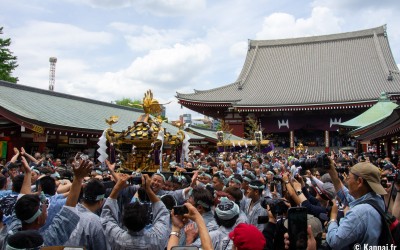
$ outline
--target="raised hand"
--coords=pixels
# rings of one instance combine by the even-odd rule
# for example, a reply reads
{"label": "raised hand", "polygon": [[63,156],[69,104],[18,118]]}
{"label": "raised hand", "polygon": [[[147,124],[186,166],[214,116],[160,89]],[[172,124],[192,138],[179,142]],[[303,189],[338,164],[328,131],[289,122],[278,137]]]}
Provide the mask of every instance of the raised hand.
{"label": "raised hand", "polygon": [[81,179],[83,180],[90,172],[93,166],[93,164],[91,161],[87,160],[83,161],[79,161],[81,162],[75,161],[72,168],[74,173],[74,178]]}
{"label": "raised hand", "polygon": [[14,147],[13,150],[15,155],[19,155],[20,153],[18,149],[19,148]]}
{"label": "raised hand", "polygon": [[26,174],[30,174],[31,172],[31,170],[27,161],[25,157],[23,156],[21,156],[21,161],[24,169],[24,173]]}
{"label": "raised hand", "polygon": [[194,225],[194,223],[190,223],[186,225],[184,229],[186,236],[186,244],[190,244],[196,239],[199,234],[198,230]]}
{"label": "raised hand", "polygon": [[108,160],[106,158],[106,164],[108,168],[110,171],[114,171],[115,169],[115,165],[117,164],[113,163],[113,164]]}

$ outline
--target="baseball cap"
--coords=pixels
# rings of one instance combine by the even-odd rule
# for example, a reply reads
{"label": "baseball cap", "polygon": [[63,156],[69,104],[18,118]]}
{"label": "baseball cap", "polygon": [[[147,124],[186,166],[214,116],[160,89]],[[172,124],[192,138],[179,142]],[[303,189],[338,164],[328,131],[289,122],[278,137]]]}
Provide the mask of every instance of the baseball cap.
{"label": "baseball cap", "polygon": [[361,162],[357,164],[350,168],[350,173],[363,178],[369,185],[376,194],[383,195],[388,193],[386,191],[381,184],[381,176],[380,172],[378,168],[372,164],[367,162]]}
{"label": "baseball cap", "polygon": [[329,174],[330,173],[325,173],[325,174],[321,176],[321,181],[325,183],[327,182],[332,183],[332,180]]}
{"label": "baseball cap", "polygon": [[329,182],[325,182],[327,183],[323,183],[323,185],[321,187],[323,190],[328,196],[329,200],[331,200],[336,196],[336,192],[333,184]]}
{"label": "baseball cap", "polygon": [[266,240],[262,233],[253,225],[243,223],[239,223],[234,229],[234,230],[229,233],[229,237],[237,248],[239,250],[261,250],[265,247]]}

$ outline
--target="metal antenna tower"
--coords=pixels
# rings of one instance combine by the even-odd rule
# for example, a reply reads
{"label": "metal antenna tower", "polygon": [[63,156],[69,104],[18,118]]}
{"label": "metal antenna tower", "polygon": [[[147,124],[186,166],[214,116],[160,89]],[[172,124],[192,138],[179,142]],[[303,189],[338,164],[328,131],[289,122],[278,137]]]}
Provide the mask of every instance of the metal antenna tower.
{"label": "metal antenna tower", "polygon": [[57,58],[55,57],[50,57],[49,60],[50,64],[49,81],[49,89],[50,91],[54,91],[55,79],[55,68],[57,60]]}

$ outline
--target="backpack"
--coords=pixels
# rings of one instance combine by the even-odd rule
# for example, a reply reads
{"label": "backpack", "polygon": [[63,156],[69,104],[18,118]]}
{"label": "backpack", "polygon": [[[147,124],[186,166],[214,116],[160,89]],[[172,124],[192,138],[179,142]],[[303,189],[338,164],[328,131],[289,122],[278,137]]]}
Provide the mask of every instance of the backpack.
{"label": "backpack", "polygon": [[384,211],[372,201],[370,200],[366,200],[368,201],[361,202],[363,203],[371,205],[380,215],[382,220],[382,230],[379,239],[379,246],[383,246],[387,244],[390,246],[392,244],[395,246],[400,246],[400,224],[396,217],[395,217],[391,214],[388,212]]}

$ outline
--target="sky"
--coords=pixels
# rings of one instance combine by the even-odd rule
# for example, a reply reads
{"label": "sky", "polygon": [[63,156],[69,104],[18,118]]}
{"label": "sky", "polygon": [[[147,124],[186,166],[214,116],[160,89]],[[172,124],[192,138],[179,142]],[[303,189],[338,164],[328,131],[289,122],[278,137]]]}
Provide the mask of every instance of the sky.
{"label": "sky", "polygon": [[176,98],[176,93],[192,93],[196,90],[205,90],[222,86],[234,82],[239,74],[245,59],[249,40],[265,40],[330,34],[360,30],[386,25],[389,42],[396,62],[400,66],[400,5],[397,0],[290,0],[131,0],[0,0],[0,27],[4,27],[2,38],[11,38],[12,42],[10,48],[18,58],[18,66],[13,75],[19,78],[18,84],[44,89],[49,89],[49,57],[57,57],[54,91],[109,102],[125,98],[142,99],[146,90],[151,89],[155,97],[161,103],[172,102],[166,106],[166,116],[171,120],[177,120],[181,114],[190,113],[194,119],[202,116],[181,106]]}

